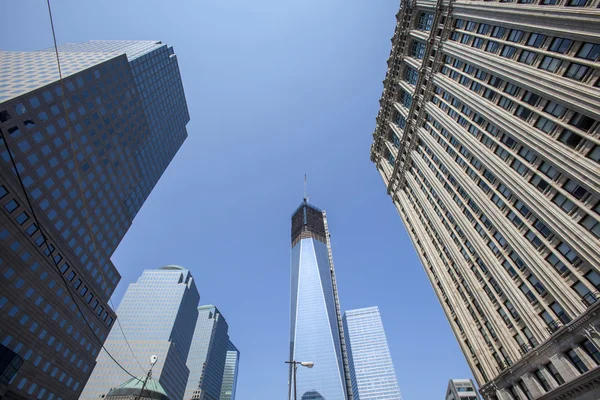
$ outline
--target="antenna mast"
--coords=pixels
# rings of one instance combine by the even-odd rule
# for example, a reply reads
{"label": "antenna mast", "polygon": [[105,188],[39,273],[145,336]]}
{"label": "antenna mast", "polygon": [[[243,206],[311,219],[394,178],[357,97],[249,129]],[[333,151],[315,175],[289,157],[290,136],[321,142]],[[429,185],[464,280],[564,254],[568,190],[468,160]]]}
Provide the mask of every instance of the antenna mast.
{"label": "antenna mast", "polygon": [[307,191],[307,176],[305,173],[304,178],[304,201],[305,203],[308,202],[308,198],[309,198]]}

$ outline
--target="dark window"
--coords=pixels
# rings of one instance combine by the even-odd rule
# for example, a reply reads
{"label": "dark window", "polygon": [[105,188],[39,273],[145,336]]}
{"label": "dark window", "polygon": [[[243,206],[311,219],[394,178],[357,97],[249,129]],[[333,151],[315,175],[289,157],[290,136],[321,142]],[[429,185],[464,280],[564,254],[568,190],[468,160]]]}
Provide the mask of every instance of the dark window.
{"label": "dark window", "polygon": [[82,282],[81,279],[77,279],[77,280],[74,285],[74,288],[77,289],[81,286]]}
{"label": "dark window", "polygon": [[502,38],[504,35],[506,31],[506,28],[498,26],[495,26],[492,32],[492,36],[498,38]]}
{"label": "dark window", "polygon": [[525,395],[528,400],[533,400],[533,398],[526,385],[523,380],[519,380],[518,383],[518,384],[522,391]]}
{"label": "dark window", "polygon": [[568,51],[571,46],[572,42],[570,39],[566,39],[557,37],[552,42],[549,48],[550,51],[564,54],[568,52]]}
{"label": "dark window", "polygon": [[540,64],[539,68],[545,70],[552,72],[556,72],[560,66],[561,62],[561,60],[560,59],[548,56],[545,56]]}
{"label": "dark window", "polygon": [[580,345],[584,350],[594,361],[597,365],[600,365],[600,353],[597,348],[590,340],[586,339]]}
{"label": "dark window", "polygon": [[547,392],[551,389],[551,388],[544,375],[543,371],[540,369],[539,369],[535,371],[535,375],[538,381],[546,393]]}
{"label": "dark window", "polygon": [[68,274],[67,279],[70,281],[68,282],[72,282],[76,275],[74,271],[72,271]]}
{"label": "dark window", "polygon": [[558,371],[552,363],[551,362],[545,365],[545,366],[553,377],[557,384],[560,385],[564,384],[565,382],[564,380]]}
{"label": "dark window", "polygon": [[528,42],[527,40],[527,45],[530,46],[537,48],[541,47],[546,38],[546,36],[541,34],[533,33],[529,36]]}
{"label": "dark window", "polygon": [[16,221],[21,225],[26,222],[29,218],[29,217],[26,212],[22,212],[19,216],[16,217]]}
{"label": "dark window", "polygon": [[567,129],[565,129],[561,134],[558,139],[560,141],[572,148],[576,148],[581,141],[582,141],[582,137],[579,135]]}
{"label": "dark window", "polygon": [[10,200],[5,206],[5,208],[9,211],[7,212],[11,212],[13,211],[19,206],[17,202],[13,199],[14,200]]}
{"label": "dark window", "polygon": [[598,56],[600,52],[600,45],[598,44],[588,43],[584,43],[580,49],[577,53],[576,57],[581,58],[582,58],[594,61],[597,60]]}
{"label": "dark window", "polygon": [[5,197],[8,192],[4,186],[2,185],[0,185],[0,199],[4,197]]}
{"label": "dark window", "polygon": [[513,29],[509,32],[508,39],[509,41],[518,43],[519,42],[521,41],[524,35],[524,32],[520,30]]}
{"label": "dark window", "polygon": [[572,363],[578,371],[582,374],[586,372],[588,372],[588,368],[580,358],[573,348],[571,349],[566,352],[567,356]]}
{"label": "dark window", "polygon": [[584,131],[589,131],[590,129],[596,121],[595,119],[586,116],[579,113],[575,113],[569,122],[569,124],[578,128]]}
{"label": "dark window", "polygon": [[573,79],[577,81],[582,81],[585,76],[590,69],[588,66],[586,66],[576,63],[571,63],[564,75],[565,77]]}

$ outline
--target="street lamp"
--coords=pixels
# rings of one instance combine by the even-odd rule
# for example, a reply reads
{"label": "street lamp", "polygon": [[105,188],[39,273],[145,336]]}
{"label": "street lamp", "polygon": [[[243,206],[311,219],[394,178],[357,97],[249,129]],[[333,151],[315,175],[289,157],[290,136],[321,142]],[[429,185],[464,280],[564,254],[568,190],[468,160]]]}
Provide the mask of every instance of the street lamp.
{"label": "street lamp", "polygon": [[311,368],[314,366],[314,362],[310,361],[301,362],[295,361],[286,361],[284,362],[293,365],[293,372],[294,392],[294,400],[298,400],[297,399],[296,375],[297,367],[299,365],[309,368]]}

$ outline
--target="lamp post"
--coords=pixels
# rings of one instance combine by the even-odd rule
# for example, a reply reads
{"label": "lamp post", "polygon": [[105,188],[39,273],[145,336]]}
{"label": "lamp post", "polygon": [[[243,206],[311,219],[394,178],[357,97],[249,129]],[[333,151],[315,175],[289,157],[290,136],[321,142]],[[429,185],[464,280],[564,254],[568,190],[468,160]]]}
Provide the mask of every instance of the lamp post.
{"label": "lamp post", "polygon": [[298,400],[297,399],[296,375],[297,367],[299,365],[309,368],[311,368],[314,366],[314,362],[310,361],[303,362],[293,361],[285,361],[285,363],[291,364],[293,367],[293,373],[294,393],[294,400]]}

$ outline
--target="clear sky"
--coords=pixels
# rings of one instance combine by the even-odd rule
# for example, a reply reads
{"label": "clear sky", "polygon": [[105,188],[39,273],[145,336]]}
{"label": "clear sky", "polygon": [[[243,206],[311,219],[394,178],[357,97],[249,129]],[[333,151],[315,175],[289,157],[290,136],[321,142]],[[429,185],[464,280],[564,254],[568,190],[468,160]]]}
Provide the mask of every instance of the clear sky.
{"label": "clear sky", "polygon": [[[242,353],[236,400],[285,400],[287,391],[287,369],[285,363],[289,350],[290,247],[290,216],[303,199],[303,176],[307,172],[310,202],[328,212],[342,310],[378,305],[380,309],[404,400],[442,399],[449,379],[472,377],[413,247],[369,155],[398,6],[398,0],[263,0],[253,1],[231,0],[105,0],[101,1],[53,0],[53,11],[59,44],[97,39],[159,40],[173,46],[177,54],[190,113],[189,137],[154,190],[112,259],[122,276],[113,300],[117,305],[129,283],[134,282],[144,269],[177,263],[193,271],[204,304],[216,304],[227,319],[232,339]],[[45,0],[3,0],[2,5],[3,21],[0,27],[0,48],[4,50],[36,50],[53,45]]]}

